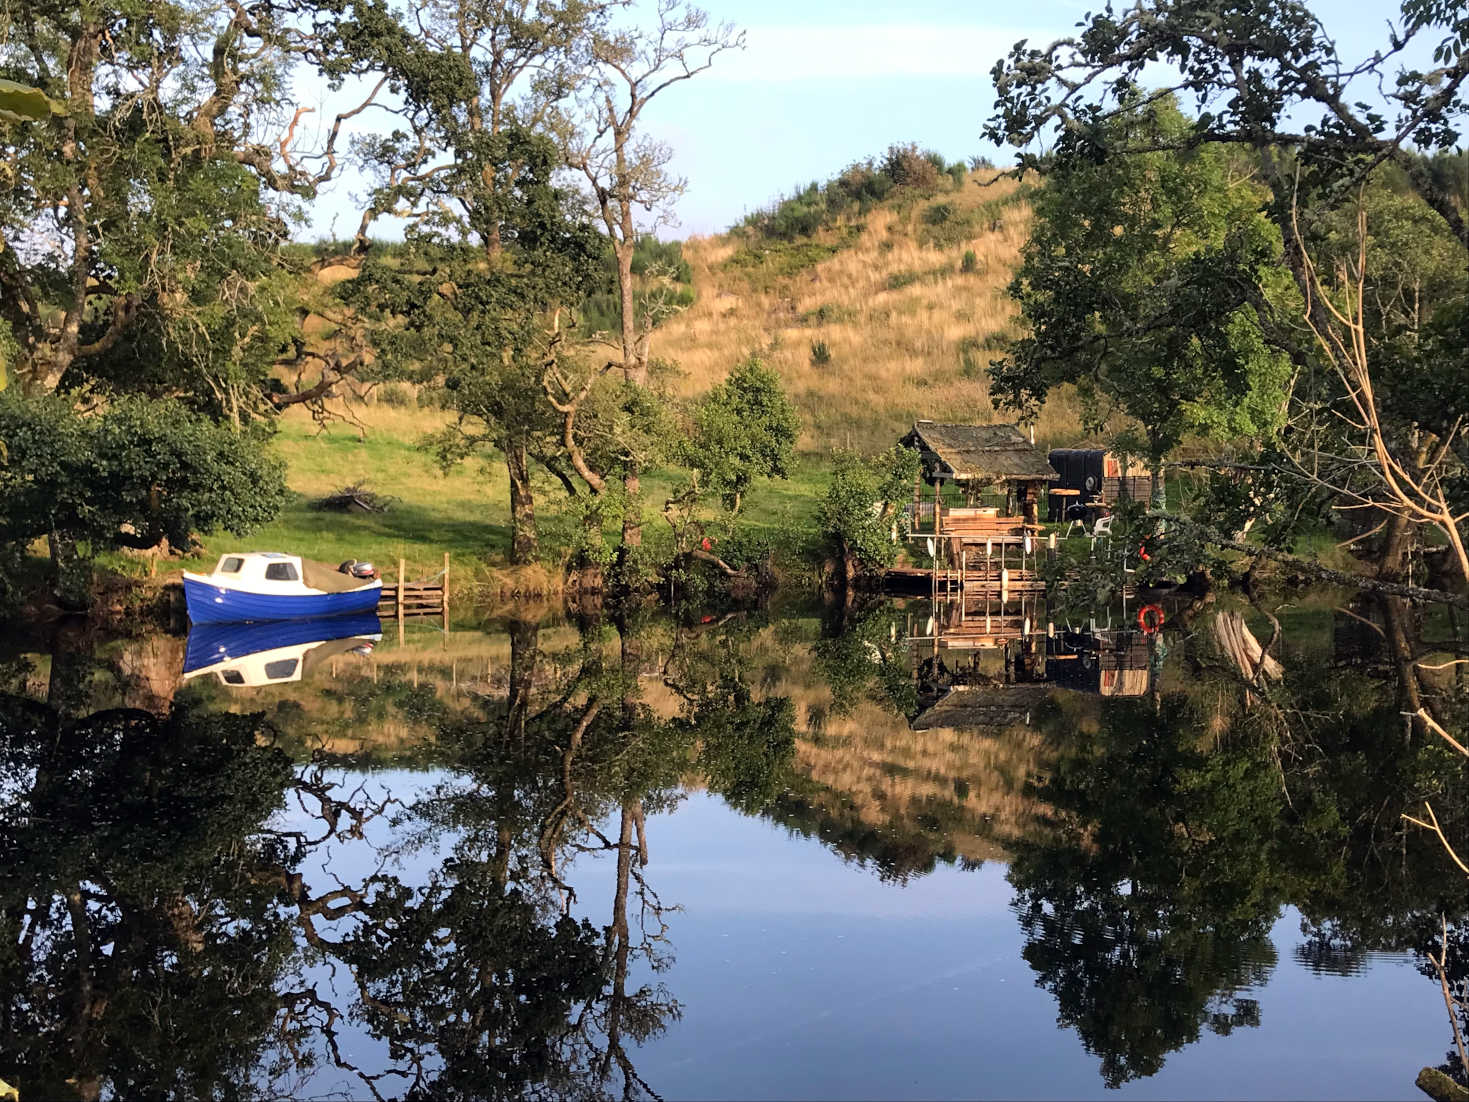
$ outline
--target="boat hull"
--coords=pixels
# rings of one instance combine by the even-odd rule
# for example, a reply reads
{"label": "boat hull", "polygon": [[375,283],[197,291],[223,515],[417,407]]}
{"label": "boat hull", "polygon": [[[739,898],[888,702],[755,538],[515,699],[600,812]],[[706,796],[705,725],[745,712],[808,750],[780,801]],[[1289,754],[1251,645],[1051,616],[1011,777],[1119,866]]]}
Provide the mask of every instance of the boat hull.
{"label": "boat hull", "polygon": [[262,594],[220,585],[210,579],[186,574],[183,581],[189,620],[196,624],[271,621],[345,615],[375,610],[380,600],[381,582],[376,582],[361,589],[338,593]]}

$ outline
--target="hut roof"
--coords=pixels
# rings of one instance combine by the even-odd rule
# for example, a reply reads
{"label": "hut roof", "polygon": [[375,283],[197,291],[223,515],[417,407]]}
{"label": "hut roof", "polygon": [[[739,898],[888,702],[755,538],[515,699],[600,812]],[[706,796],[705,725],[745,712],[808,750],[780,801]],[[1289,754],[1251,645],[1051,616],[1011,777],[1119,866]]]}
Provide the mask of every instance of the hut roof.
{"label": "hut roof", "polygon": [[972,481],[1029,480],[1049,480],[1059,477],[1044,456],[1014,424],[961,425],[919,420],[902,442],[910,446],[916,445],[933,454],[948,471],[942,472],[955,479]]}
{"label": "hut roof", "polygon": [[941,729],[995,728],[1027,724],[1031,713],[1052,691],[1051,686],[1045,684],[997,686],[973,685],[953,685],[937,701],[917,715],[909,724],[914,731]]}

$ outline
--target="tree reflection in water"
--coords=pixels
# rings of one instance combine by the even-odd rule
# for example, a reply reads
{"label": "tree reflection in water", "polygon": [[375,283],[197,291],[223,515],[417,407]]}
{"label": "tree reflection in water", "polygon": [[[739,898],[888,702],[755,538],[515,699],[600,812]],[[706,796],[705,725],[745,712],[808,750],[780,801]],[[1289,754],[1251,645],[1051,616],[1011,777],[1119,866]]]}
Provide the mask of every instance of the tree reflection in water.
{"label": "tree reflection in water", "polygon": [[[662,983],[632,983],[642,965],[655,974],[671,963],[664,906],[652,885],[645,815],[676,803],[685,777],[702,770],[739,805],[757,806],[790,763],[795,734],[789,700],[755,698],[737,637],[679,639],[644,648],[629,631],[613,658],[601,638],[588,635],[571,665],[552,670],[542,657],[535,625],[512,625],[509,691],[471,719],[444,720],[439,753],[451,766],[431,789],[404,804],[367,781],[354,787],[324,762],[293,765],[261,717],[204,713],[179,704],[166,716],[124,708],[72,718],[86,693],[51,680],[61,710],[15,696],[0,697],[0,861],[8,874],[0,886],[0,1065],[34,1097],[261,1096],[308,1093],[347,1074],[347,1093],[406,1098],[638,1097],[651,1095],[630,1054],[681,1014]],[[575,857],[597,851],[615,860],[610,921],[602,928],[573,916]],[[659,682],[679,705],[663,717],[640,698],[647,653],[666,654]],[[376,833],[390,827],[393,848],[367,860],[371,873],[350,878]]]}
{"label": "tree reflection in water", "polygon": [[[399,784],[308,756],[261,717],[209,712],[186,700],[162,715],[134,709],[89,710],[87,687],[101,668],[78,639],[61,634],[49,672],[49,707],[15,695],[0,698],[0,1067],[32,1097],[289,1096],[333,1091],[384,1098],[638,1098],[656,1094],[637,1067],[637,1048],[678,1021],[682,1009],[670,986],[672,908],[660,895],[650,819],[702,783],[736,809],[799,829],[898,884],[955,859],[956,817],[930,797],[883,806],[884,822],[795,762],[796,710],[771,655],[801,644],[752,615],[690,628],[656,620],[589,629],[569,653],[544,644],[536,624],[512,624],[506,691],[445,702],[393,682],[339,686],[362,724],[404,717],[435,725],[434,774]],[[1293,656],[1279,684],[1255,682],[1205,648],[1178,640],[1175,660],[1189,675],[1158,697],[1107,700],[1061,692],[1036,709],[1013,786],[1035,774],[1019,836],[986,840],[1007,847],[1025,958],[1113,1086],[1151,1074],[1202,1034],[1260,1024],[1252,993],[1277,967],[1269,931],[1287,903],[1304,916],[1297,956],[1316,969],[1354,969],[1374,950],[1436,950],[1440,916],[1466,913],[1465,888],[1433,841],[1401,826],[1400,811],[1432,799],[1451,837],[1469,836],[1462,761],[1402,721],[1405,704],[1452,707],[1441,686],[1418,678],[1410,694],[1392,679],[1406,650],[1394,642],[1380,668]],[[826,695],[805,684],[810,749],[837,718],[887,709],[902,744],[916,700],[897,613],[881,608],[842,610],[810,645],[809,666]],[[1450,924],[1451,982],[1465,986],[1465,926]],[[968,781],[938,773],[958,804],[970,799]],[[945,735],[954,747],[1005,735],[965,731]],[[606,877],[588,877],[592,858],[605,860]]]}
{"label": "tree reflection in water", "polygon": [[[1186,690],[1151,700],[1101,700],[1092,715],[1056,700],[1040,718],[1057,756],[1035,793],[1053,809],[1054,835],[1019,844],[1009,873],[1029,961],[1040,984],[1057,998],[1060,1018],[1101,1061],[1102,1080],[1111,1087],[1158,1072],[1168,1054],[1194,1042],[1205,1028],[1217,1033],[1259,1024],[1259,1009],[1248,991],[1266,981],[1276,961],[1268,932],[1288,902],[1302,913],[1302,942],[1296,954],[1313,969],[1358,969],[1370,950],[1413,951],[1426,975],[1445,915],[1458,984],[1464,986],[1463,915],[1469,912],[1469,895],[1434,841],[1406,828],[1400,815],[1427,800],[1454,808],[1453,837],[1469,828],[1464,802],[1465,762],[1403,721],[1403,700],[1451,709],[1463,704],[1396,662],[1373,675],[1298,656],[1280,684],[1266,684],[1191,643],[1181,657],[1192,673]],[[1444,1069],[1463,1079],[1456,1053]]]}

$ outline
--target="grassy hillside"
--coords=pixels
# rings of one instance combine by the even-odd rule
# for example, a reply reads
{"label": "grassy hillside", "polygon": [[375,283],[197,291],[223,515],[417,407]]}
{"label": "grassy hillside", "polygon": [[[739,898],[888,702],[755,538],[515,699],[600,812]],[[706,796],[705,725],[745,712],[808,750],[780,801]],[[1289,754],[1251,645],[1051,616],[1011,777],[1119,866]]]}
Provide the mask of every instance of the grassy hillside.
{"label": "grassy hillside", "polygon": [[[917,417],[982,422],[1005,419],[990,403],[985,369],[1014,333],[1015,307],[1005,292],[1030,227],[1025,189],[989,170],[966,172],[957,165],[918,188],[904,187],[773,234],[757,217],[724,235],[687,240],[681,253],[694,286],[694,302],[654,333],[652,355],[678,364],[675,393],[692,398],[716,384],[741,357],[756,352],[779,371],[803,418],[802,457],[790,481],[759,488],[751,497],[749,519],[777,536],[808,525],[825,484],[828,456],[836,446],[872,451],[891,445]],[[250,546],[291,548],[330,562],[350,556],[429,563],[446,550],[464,560],[499,558],[508,548],[508,489],[503,465],[495,461],[463,464],[445,475],[418,445],[422,435],[444,425],[448,414],[419,404],[411,387],[391,384],[351,403],[358,426],[341,421],[320,427],[298,408],[283,416],[276,446],[289,464],[293,500],[280,519],[246,541]],[[318,512],[312,502],[353,481],[400,499],[389,512],[368,516]],[[1049,405],[1036,431],[1042,446],[1076,440],[1074,413],[1063,396]],[[559,487],[548,477],[542,480],[544,537],[554,555]],[[210,537],[190,565],[206,563],[241,541],[228,537]],[[344,268],[321,271],[315,293],[353,272]],[[655,471],[645,482],[656,517],[663,481]]]}
{"label": "grassy hillside", "polygon": [[[989,401],[986,368],[1013,334],[1016,310],[1005,291],[1029,231],[1030,210],[1022,188],[991,170],[966,174],[957,186],[944,174],[929,195],[902,190],[867,212],[793,240],[769,239],[748,230],[685,242],[684,255],[691,267],[698,301],[655,334],[654,353],[675,360],[685,373],[679,385],[685,394],[698,394],[717,382],[741,354],[758,352],[781,373],[806,423],[802,449],[822,453],[838,446],[868,450],[889,445],[918,417],[978,422],[1004,420]],[[1059,443],[1077,435],[1073,413],[1064,401],[1052,404],[1037,429],[1038,435]]]}

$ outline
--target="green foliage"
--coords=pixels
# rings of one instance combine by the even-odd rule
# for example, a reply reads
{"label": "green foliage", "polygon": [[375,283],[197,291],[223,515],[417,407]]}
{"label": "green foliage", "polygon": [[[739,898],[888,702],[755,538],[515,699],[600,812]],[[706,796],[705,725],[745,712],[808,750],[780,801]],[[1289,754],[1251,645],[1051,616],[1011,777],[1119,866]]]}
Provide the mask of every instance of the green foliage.
{"label": "green foliage", "polygon": [[[631,264],[638,315],[651,317],[655,327],[694,303],[696,299],[691,267],[684,257],[682,242],[660,242],[654,235],[645,235],[637,239]],[[600,273],[588,294],[583,298],[577,315],[580,331],[586,335],[621,332],[621,303],[615,257],[609,245],[604,250],[599,266]]]}
{"label": "green foliage", "polygon": [[229,431],[173,403],[126,398],[91,416],[81,416],[60,399],[25,400],[8,393],[0,398],[0,438],[6,439],[8,456],[0,466],[0,544],[23,546],[38,537],[61,533],[72,539],[90,541],[96,549],[113,546],[152,547],[165,538],[175,547],[188,548],[194,531],[224,529],[243,535],[273,518],[285,501],[284,465],[265,451],[262,439]]}
{"label": "green foliage", "polygon": [[[455,110],[425,107],[426,121],[446,146],[462,139],[459,161],[427,184],[386,188],[377,201],[392,205],[412,201],[432,213],[409,229],[415,251],[402,257],[369,257],[358,277],[339,285],[339,292],[362,318],[374,324],[378,377],[405,379],[438,389],[460,419],[430,442],[443,464],[453,464],[490,446],[504,455],[511,482],[512,562],[529,561],[537,551],[529,461],[555,464],[563,449],[562,416],[547,402],[542,373],[559,358],[559,337],[553,335],[552,316],[585,296],[595,277],[604,246],[566,191],[552,182],[560,161],[550,139],[515,125],[469,139]],[[389,159],[400,154],[390,138],[374,154]]]}
{"label": "green foliage", "polygon": [[373,394],[374,402],[396,409],[408,408],[416,404],[415,396],[405,387],[398,384],[389,383],[377,387]]}
{"label": "green foliage", "polygon": [[1063,755],[1036,793],[1053,808],[1065,842],[1022,842],[1009,874],[1027,943],[1023,952],[1042,986],[1057,995],[1060,1020],[1076,1029],[1087,1049],[1100,1057],[1103,1082],[1110,1087],[1158,1072],[1167,1054],[1196,1040],[1205,1027],[1218,1034],[1258,1023],[1258,1006],[1238,991],[1266,977],[1274,958],[1268,935],[1285,895],[1284,876],[1267,843],[1283,810],[1283,797],[1270,768],[1270,747],[1263,737],[1240,736],[1208,750],[1197,741],[1207,719],[1194,701],[1181,694],[1169,697],[1156,712],[1149,701],[1105,701],[1099,731],[1068,723],[1053,709],[1041,718],[1044,726],[1065,738]]}
{"label": "green foliage", "polygon": [[[21,80],[4,79],[5,102],[34,120],[0,127],[0,146],[9,169],[0,188],[0,234],[8,261],[0,312],[20,340],[8,373],[30,394],[100,384],[109,390],[175,398],[213,416],[243,421],[264,412],[269,367],[289,350],[296,302],[287,301],[282,245],[299,200],[315,192],[312,174],[282,162],[271,144],[257,144],[243,119],[272,116],[291,100],[284,73],[296,62],[281,12],[237,15],[193,0],[164,0],[93,13],[57,4],[0,12],[0,70]],[[68,249],[15,247],[31,239],[68,242]],[[168,89],[167,95],[121,95],[120,87]],[[200,80],[196,59],[214,56],[212,78]],[[247,32],[254,46],[238,48]]]}
{"label": "green foliage", "polygon": [[848,217],[862,215],[901,188],[916,194],[930,194],[937,188],[940,175],[950,171],[940,155],[931,151],[920,151],[915,144],[892,145],[882,157],[855,163],[824,184],[813,182],[770,208],[750,214],[735,228],[753,237],[784,241],[808,238]]}
{"label": "green foliage", "polygon": [[828,343],[824,340],[811,341],[810,352],[810,361],[813,366],[825,366],[831,363],[832,357]]}
{"label": "green foliage", "polygon": [[964,209],[957,208],[949,201],[941,201],[924,208],[920,216],[917,237],[921,244],[937,249],[949,249],[980,236],[982,226],[990,219],[987,210],[990,204]]}
{"label": "green foliage", "polygon": [[960,269],[961,273],[972,274],[978,270],[978,260],[977,255],[973,249],[966,249],[962,257]]}
{"label": "green foliage", "polygon": [[911,496],[920,463],[917,451],[897,446],[870,460],[848,452],[838,452],[834,457],[832,478],[818,511],[818,525],[831,550],[844,560],[872,568],[890,565],[894,560],[899,546],[891,539],[891,528],[898,520],[898,504]]}
{"label": "green foliage", "polygon": [[768,289],[789,276],[821,263],[852,245],[860,234],[860,227],[852,226],[831,241],[787,241],[776,239],[767,242],[755,241],[735,252],[724,264],[725,269],[743,275],[754,289]]}
{"label": "green foliage", "polygon": [[884,285],[885,289],[889,291],[896,291],[916,284],[940,282],[952,273],[952,269],[947,265],[942,265],[937,267],[920,270],[910,270],[894,273],[887,278]]}
{"label": "green foliage", "polygon": [[704,772],[711,790],[718,792],[731,806],[749,815],[764,811],[788,785],[795,755],[795,709],[789,697],[779,696],[756,700],[746,681],[729,675],[710,685],[693,698],[680,722],[699,738],[698,767]]}
{"label": "green foliage", "polygon": [[854,320],[856,315],[851,308],[829,303],[825,303],[812,310],[803,312],[800,318],[801,324],[819,326],[850,321]]}
{"label": "green foliage", "polygon": [[698,472],[701,487],[720,496],[727,508],[738,510],[741,498],[758,478],[788,478],[801,422],[783,387],[779,374],[753,355],[737,365],[726,379],[700,399],[695,408],[693,430],[684,452],[684,462]]}
{"label": "green foliage", "polygon": [[[1084,426],[1099,432],[1120,412],[1141,422],[1153,467],[1188,435],[1232,440],[1268,437],[1280,424],[1290,369],[1288,357],[1267,343],[1260,314],[1262,295],[1289,302],[1291,286],[1279,268],[1280,234],[1259,210],[1263,198],[1253,187],[1231,181],[1227,151],[1207,147],[1187,152],[1161,152],[1099,161],[1064,160],[1035,199],[1035,225],[1011,290],[1031,331],[990,372],[995,403],[1033,417],[1053,387],[1072,382],[1081,398]],[[1169,142],[1193,126],[1168,100],[1153,100],[1109,121],[1119,140]]]}
{"label": "green foliage", "polygon": [[918,712],[917,689],[912,675],[904,612],[894,605],[883,602],[847,616],[844,610],[823,623],[822,637],[811,648],[813,668],[831,692],[830,713],[835,716],[848,716],[862,700],[870,700],[907,719]]}

